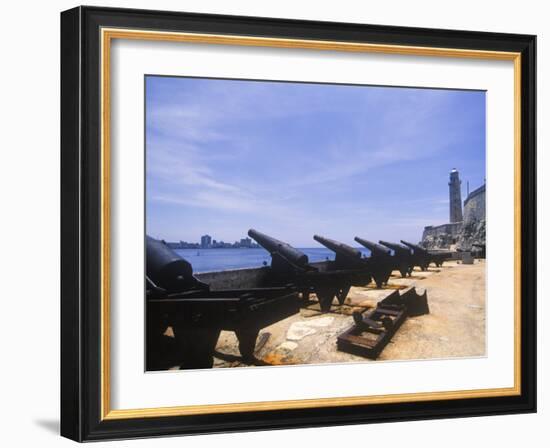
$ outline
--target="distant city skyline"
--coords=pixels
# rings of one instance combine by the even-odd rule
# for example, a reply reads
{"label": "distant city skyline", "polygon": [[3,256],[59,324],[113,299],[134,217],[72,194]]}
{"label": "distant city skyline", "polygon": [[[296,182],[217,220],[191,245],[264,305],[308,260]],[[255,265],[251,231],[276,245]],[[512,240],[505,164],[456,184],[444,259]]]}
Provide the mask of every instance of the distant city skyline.
{"label": "distant city skyline", "polygon": [[212,239],[214,238],[207,234],[200,237],[200,241],[196,242],[181,240],[169,241],[162,239],[161,240],[172,248],[185,249],[208,249],[231,248],[259,248],[261,247],[250,238],[248,237],[241,238],[231,243],[220,240]]}
{"label": "distant city skyline", "polygon": [[473,190],[485,182],[485,92],[426,89],[160,77],[146,76],[146,174],[147,234],[168,241],[199,241],[204,234],[215,235],[217,241],[233,241],[236,235],[244,235],[252,227],[298,247],[318,247],[312,236],[316,233],[356,246],[352,238],[420,241],[424,226],[447,223],[449,210],[448,181],[451,169],[456,167],[462,180],[462,198],[466,197],[466,184]]}

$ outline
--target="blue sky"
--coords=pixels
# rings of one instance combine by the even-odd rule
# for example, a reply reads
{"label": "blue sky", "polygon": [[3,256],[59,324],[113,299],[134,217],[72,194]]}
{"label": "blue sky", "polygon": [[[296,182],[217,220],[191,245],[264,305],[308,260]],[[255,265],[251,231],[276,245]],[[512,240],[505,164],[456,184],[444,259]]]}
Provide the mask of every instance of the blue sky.
{"label": "blue sky", "polygon": [[463,182],[463,200],[466,195],[466,181],[470,181],[470,190],[477,188],[485,180],[485,92],[385,87],[203,79],[147,76],[146,81],[146,223],[148,235],[172,241],[198,241],[206,232],[218,240],[232,242],[245,236],[248,229],[252,227],[300,247],[318,247],[312,236],[317,233],[355,245],[353,238],[419,241],[424,226],[448,222],[448,172],[456,166]]}

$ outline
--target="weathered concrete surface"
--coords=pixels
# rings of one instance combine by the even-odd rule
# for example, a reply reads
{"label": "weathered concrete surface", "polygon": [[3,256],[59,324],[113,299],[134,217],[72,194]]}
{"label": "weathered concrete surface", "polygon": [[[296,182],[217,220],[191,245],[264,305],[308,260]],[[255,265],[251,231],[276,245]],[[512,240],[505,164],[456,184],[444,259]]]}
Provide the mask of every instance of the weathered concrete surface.
{"label": "weathered concrete surface", "polygon": [[[264,285],[270,271],[269,267],[247,268],[208,272],[196,273],[194,274],[197,279],[209,285],[211,290],[250,288],[258,287]],[[315,267],[322,272],[327,270],[328,266],[327,262],[322,261],[318,262],[310,263],[311,266]]]}
{"label": "weathered concrete surface", "polygon": [[199,280],[208,284],[212,290],[221,289],[233,289],[254,287],[260,284],[265,280],[268,270],[264,268],[245,268],[243,269],[238,269],[222,271],[198,273],[194,276]]}
{"label": "weathered concrete surface", "polygon": [[[372,285],[365,287],[353,287],[343,307],[334,306],[330,313],[321,314],[317,303],[311,303],[298,314],[264,329],[260,333],[270,333],[267,342],[257,351],[258,365],[278,365],[356,362],[374,362],[367,359],[338,351],[336,347],[336,337],[352,324],[351,311],[372,308],[393,290],[410,286],[427,289],[431,314],[419,317],[408,318],[377,360],[397,360],[484,356],[486,351],[485,328],[485,262],[477,259],[472,266],[448,262],[441,268],[431,268],[426,272],[415,271],[411,278],[392,277],[387,288],[377,289]],[[232,332],[222,332],[216,350],[215,367],[245,366],[240,359],[235,336]]]}

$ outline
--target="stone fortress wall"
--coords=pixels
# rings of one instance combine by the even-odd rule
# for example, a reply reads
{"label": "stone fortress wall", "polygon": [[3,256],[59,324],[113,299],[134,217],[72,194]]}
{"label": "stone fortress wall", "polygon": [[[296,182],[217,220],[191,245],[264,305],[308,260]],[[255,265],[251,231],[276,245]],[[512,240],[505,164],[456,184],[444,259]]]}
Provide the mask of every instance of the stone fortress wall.
{"label": "stone fortress wall", "polygon": [[472,249],[473,243],[485,245],[486,235],[486,190],[485,185],[483,185],[470,193],[464,203],[464,219],[460,236],[458,240],[458,247],[467,250]]}
{"label": "stone fortress wall", "polygon": [[428,226],[424,228],[422,239],[422,244],[429,249],[435,249],[448,248],[452,245],[457,243],[462,227],[462,222],[455,223],[451,223],[434,226]]}
{"label": "stone fortress wall", "polygon": [[485,220],[485,213],[486,199],[485,192],[486,188],[484,184],[482,186],[471,192],[468,196],[464,202],[464,223],[465,225],[472,222],[481,220]]}
{"label": "stone fortress wall", "polygon": [[[485,184],[470,193],[464,202],[463,214],[463,221],[444,224],[436,226],[426,226],[423,232],[421,244],[428,249],[459,249],[467,251],[477,248],[473,244],[478,244],[485,245],[485,237],[486,225],[485,221],[486,203],[486,188]],[[454,168],[451,172],[451,177],[455,176],[458,183],[458,173]],[[454,213],[451,209],[451,217]]]}

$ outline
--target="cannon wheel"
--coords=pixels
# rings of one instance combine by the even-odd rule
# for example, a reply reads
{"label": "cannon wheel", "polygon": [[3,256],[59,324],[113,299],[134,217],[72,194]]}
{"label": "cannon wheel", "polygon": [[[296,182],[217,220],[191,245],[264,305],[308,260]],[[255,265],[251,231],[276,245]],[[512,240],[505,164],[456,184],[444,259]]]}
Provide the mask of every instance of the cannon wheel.
{"label": "cannon wheel", "polygon": [[331,288],[321,288],[323,289],[316,290],[316,294],[319,301],[320,307],[322,312],[329,312],[334,298],[338,294],[338,290]]}
{"label": "cannon wheel", "polygon": [[343,305],[351,288],[351,286],[347,285],[340,288],[339,289],[336,295],[338,301],[340,305]]}

